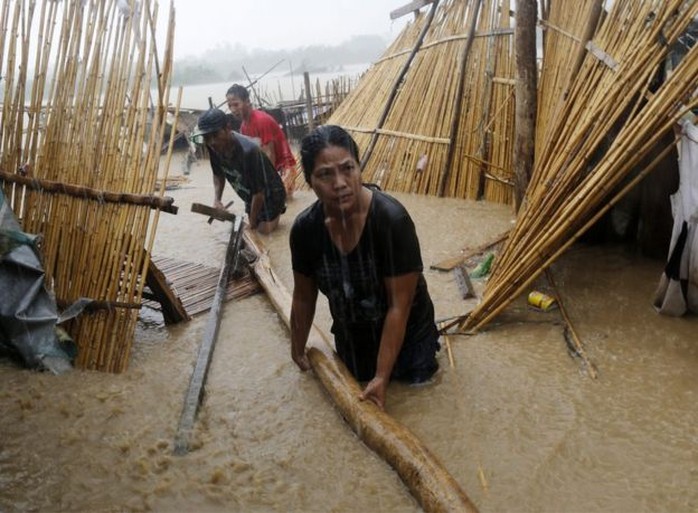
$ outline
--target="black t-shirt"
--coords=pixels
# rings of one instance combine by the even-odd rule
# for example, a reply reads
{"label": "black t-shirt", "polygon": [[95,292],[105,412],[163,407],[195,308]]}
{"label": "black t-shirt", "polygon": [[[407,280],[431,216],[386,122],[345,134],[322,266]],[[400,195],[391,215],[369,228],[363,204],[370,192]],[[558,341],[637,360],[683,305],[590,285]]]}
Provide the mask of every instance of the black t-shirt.
{"label": "black t-shirt", "polygon": [[[292,227],[290,240],[293,270],[314,279],[319,289],[328,299],[333,321],[332,331],[334,335],[338,354],[358,379],[363,380],[373,378],[383,325],[387,312],[387,303],[384,278],[398,276],[413,272],[420,273],[413,303],[411,307],[401,354],[415,350],[415,346],[427,344],[433,353],[438,348],[433,306],[422,271],[423,267],[419,244],[414,225],[407,211],[397,200],[382,192],[374,191],[365,226],[357,245],[351,252],[345,255],[334,244],[326,227],[322,204],[318,201],[299,214]],[[400,366],[408,366],[415,362],[404,362],[399,357],[396,367],[401,372]]]}
{"label": "black t-shirt", "polygon": [[255,141],[248,137],[234,132],[230,132],[235,148],[231,157],[227,158],[213,150],[210,151],[210,160],[212,171],[216,176],[224,176],[245,204],[245,212],[250,213],[252,196],[260,192],[264,192],[264,205],[260,220],[267,221],[273,219],[280,214],[285,204],[285,188],[279,175],[268,158],[262,151]]}

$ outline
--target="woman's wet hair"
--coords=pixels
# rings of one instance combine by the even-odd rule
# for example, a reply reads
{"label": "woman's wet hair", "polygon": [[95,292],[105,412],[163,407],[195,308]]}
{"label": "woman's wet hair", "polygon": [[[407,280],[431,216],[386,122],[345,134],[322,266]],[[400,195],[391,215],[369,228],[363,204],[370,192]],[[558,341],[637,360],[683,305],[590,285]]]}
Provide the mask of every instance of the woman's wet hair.
{"label": "woman's wet hair", "polygon": [[312,174],[318,153],[329,146],[335,146],[343,148],[347,150],[358,163],[359,159],[359,152],[357,144],[349,133],[339,126],[335,125],[321,125],[304,137],[301,143],[301,148],[300,152],[303,171],[306,182],[310,184]]}
{"label": "woman's wet hair", "polygon": [[249,93],[247,89],[243,86],[239,84],[234,84],[226,91],[226,96],[235,96],[244,102],[249,101]]}

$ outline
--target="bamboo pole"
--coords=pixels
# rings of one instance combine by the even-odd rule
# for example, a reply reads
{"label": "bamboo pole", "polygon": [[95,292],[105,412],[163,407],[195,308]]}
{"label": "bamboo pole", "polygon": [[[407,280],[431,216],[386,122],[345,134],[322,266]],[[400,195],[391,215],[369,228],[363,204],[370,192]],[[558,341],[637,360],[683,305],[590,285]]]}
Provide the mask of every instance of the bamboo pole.
{"label": "bamboo pole", "polygon": [[577,356],[583,361],[585,370],[592,379],[597,379],[598,375],[596,368],[589,359],[583,344],[568,314],[560,292],[554,280],[552,273],[548,267],[545,273],[548,280],[554,291],[555,298],[557,302],[559,310],[565,324],[566,338],[568,333],[574,353]]}

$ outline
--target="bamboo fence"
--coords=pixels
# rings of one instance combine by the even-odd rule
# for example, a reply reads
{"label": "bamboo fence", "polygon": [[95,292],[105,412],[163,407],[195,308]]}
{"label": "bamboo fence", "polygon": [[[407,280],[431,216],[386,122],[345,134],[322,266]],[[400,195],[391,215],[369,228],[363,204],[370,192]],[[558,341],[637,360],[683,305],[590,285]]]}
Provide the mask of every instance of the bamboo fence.
{"label": "bamboo fence", "polygon": [[[157,177],[169,98],[175,10],[171,7],[163,62],[159,62],[154,34],[159,5],[150,1],[131,2],[127,13],[113,0],[12,0],[3,2],[0,12],[0,70],[2,74],[2,112],[0,120],[0,183],[25,231],[43,235],[42,254],[47,286],[54,292],[58,304],[69,304],[83,296],[112,306],[79,316],[66,327],[78,346],[77,367],[119,373],[127,367],[159,211],[151,215],[151,207],[162,202],[106,201],[107,197],[137,196],[151,199]],[[20,168],[29,174],[31,185],[22,179]],[[156,200],[163,197],[164,179]],[[153,82],[157,84],[157,92],[150,91]],[[48,189],[45,184],[60,184]]]}
{"label": "bamboo fence", "polygon": [[[655,78],[670,48],[698,14],[698,0],[617,0],[603,18],[589,44],[578,72],[570,79],[568,88],[560,88],[558,102],[545,122],[544,141],[536,158],[534,173],[515,226],[502,252],[497,258],[481,302],[461,324],[461,329],[470,330],[482,327],[514,300],[590,226],[651,169],[658,159],[647,165],[643,160],[680,118],[698,104],[695,93],[698,82],[698,49],[694,46],[670,76],[660,85],[655,84]],[[557,19],[556,10],[572,10],[578,7],[577,0],[558,0],[550,3],[550,19]]]}

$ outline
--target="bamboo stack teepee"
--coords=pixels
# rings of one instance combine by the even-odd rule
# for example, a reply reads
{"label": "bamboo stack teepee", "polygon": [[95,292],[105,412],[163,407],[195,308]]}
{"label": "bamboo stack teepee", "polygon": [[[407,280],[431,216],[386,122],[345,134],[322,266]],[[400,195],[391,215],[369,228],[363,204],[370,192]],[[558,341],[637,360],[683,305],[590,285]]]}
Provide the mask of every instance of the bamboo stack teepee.
{"label": "bamboo stack teepee", "polygon": [[408,25],[380,59],[376,61],[328,121],[342,126],[351,132],[363,153],[364,181],[379,183],[385,190],[470,198],[482,198],[504,202],[511,202],[511,166],[514,101],[513,90],[513,30],[510,26],[509,0],[444,0],[431,3],[427,12],[422,12]]}
{"label": "bamboo stack teepee", "polygon": [[[123,3],[115,0],[9,0],[0,11],[0,68],[3,79],[0,167],[0,183],[25,231],[43,235],[42,251],[47,280],[52,287],[60,307],[83,297],[92,298],[108,308],[80,315],[68,328],[78,347],[77,366],[119,373],[127,367],[148,261],[147,249],[151,248],[158,215],[151,216],[151,208],[167,209],[172,203],[152,193],[157,178],[169,92],[175,12],[171,7],[165,58],[160,63],[154,38],[158,6],[149,1]],[[150,90],[157,83],[157,93]]]}
{"label": "bamboo stack teepee", "polygon": [[[655,89],[649,90],[659,68],[670,48],[698,14],[698,0],[619,0],[614,3],[589,44],[580,69],[574,76],[567,91],[556,99],[559,103],[549,110],[555,116],[544,121],[545,133],[544,143],[536,157],[534,174],[516,225],[495,265],[482,301],[462,324],[463,329],[479,328],[493,318],[569,247],[579,236],[652,167],[648,166],[626,186],[621,189],[622,183],[655,145],[689,108],[698,105],[695,93],[698,76],[698,48],[694,46],[669,78]],[[551,3],[551,18],[555,17],[557,8],[562,12],[577,8],[577,1],[560,0]],[[608,141],[608,134],[616,134],[612,141]]]}

